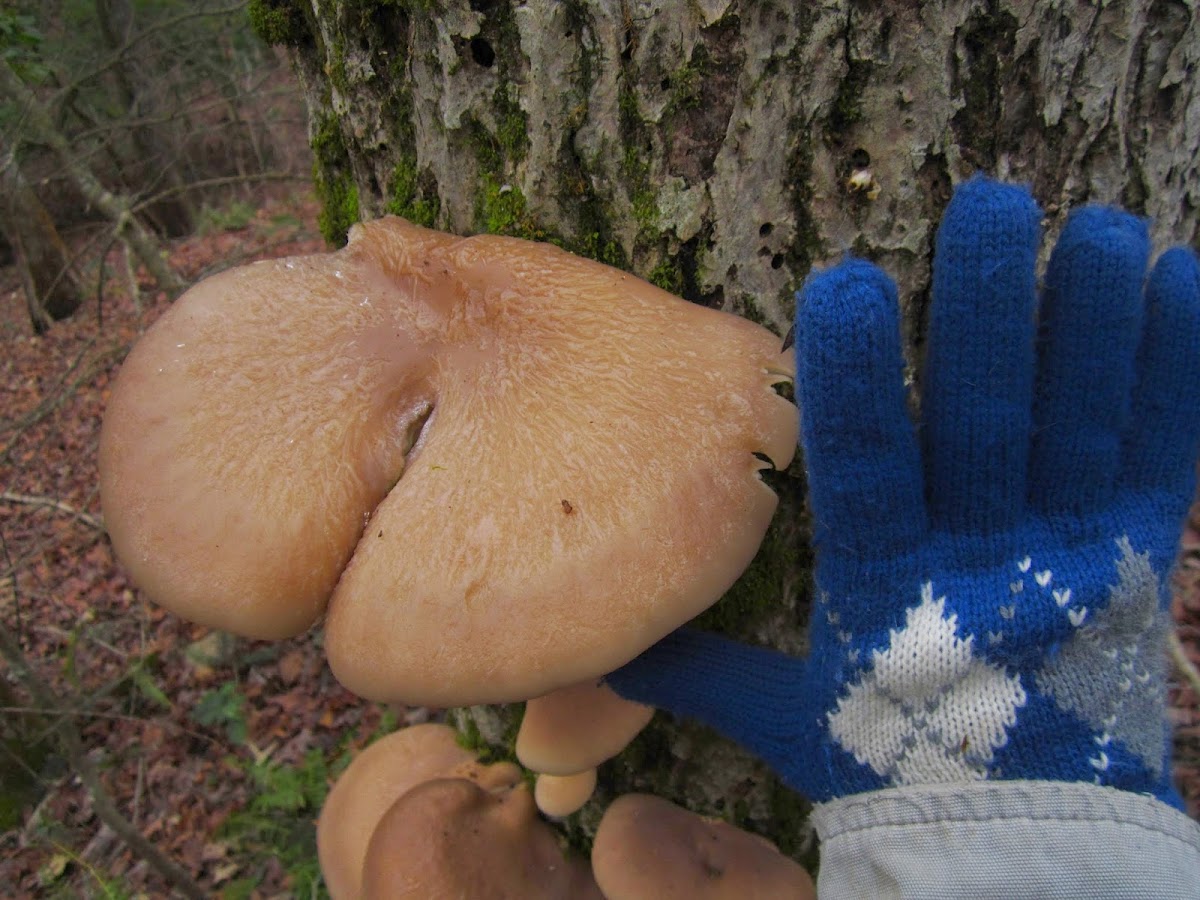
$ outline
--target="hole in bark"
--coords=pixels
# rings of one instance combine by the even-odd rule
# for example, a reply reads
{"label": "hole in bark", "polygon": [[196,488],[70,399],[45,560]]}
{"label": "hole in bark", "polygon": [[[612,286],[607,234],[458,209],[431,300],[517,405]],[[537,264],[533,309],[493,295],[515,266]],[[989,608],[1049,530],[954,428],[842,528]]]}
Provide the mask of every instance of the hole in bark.
{"label": "hole in bark", "polygon": [[760,227],[759,231],[760,237],[768,237],[772,232],[773,228],[773,224],[769,222],[765,222]]}
{"label": "hole in bark", "polygon": [[851,157],[851,163],[853,167],[859,169],[866,168],[870,165],[871,159],[870,154],[863,148],[859,147],[854,150]]}
{"label": "hole in bark", "polygon": [[470,7],[472,11],[479,12],[485,12],[493,6],[495,5],[495,0],[470,0]]}
{"label": "hole in bark", "polygon": [[470,39],[469,47],[473,60],[482,67],[489,68],[494,64],[495,58],[495,52],[488,40],[478,37]]}
{"label": "hole in bark", "polygon": [[782,253],[777,253],[772,256],[771,263],[772,269],[780,269],[784,262],[784,257]]}

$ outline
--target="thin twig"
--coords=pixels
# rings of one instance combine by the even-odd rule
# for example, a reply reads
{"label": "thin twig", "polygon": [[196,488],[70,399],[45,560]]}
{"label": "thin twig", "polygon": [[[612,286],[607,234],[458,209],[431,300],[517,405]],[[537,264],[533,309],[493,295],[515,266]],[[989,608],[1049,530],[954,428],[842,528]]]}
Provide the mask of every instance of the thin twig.
{"label": "thin twig", "polygon": [[22,494],[6,491],[0,493],[0,501],[13,504],[24,505],[53,509],[75,518],[87,525],[99,531],[104,532],[105,528],[103,521],[64,502],[48,497]]}
{"label": "thin twig", "polygon": [[[98,770],[86,751],[82,738],[71,717],[59,715],[55,733],[70,765],[90,795],[96,816],[117,834],[135,854],[143,859],[189,900],[205,900],[206,895],[192,876],[144,836],[139,829],[122,814],[101,781]],[[18,642],[4,625],[0,623],[0,653],[8,663],[10,670],[23,684],[37,705],[56,711],[63,710],[64,704],[53,691],[29,666]]]}

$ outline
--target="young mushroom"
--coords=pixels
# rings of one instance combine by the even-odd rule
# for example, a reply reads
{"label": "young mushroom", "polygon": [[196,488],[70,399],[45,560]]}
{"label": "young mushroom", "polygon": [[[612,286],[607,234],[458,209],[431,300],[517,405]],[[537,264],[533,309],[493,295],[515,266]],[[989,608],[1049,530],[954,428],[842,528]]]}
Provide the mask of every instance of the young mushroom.
{"label": "young mushroom", "polygon": [[589,768],[581,772],[569,775],[555,775],[539,774],[535,780],[534,797],[537,808],[545,815],[554,818],[563,818],[576,812],[584,806],[593,794],[597,781],[597,769]]}
{"label": "young mushroom", "polygon": [[334,253],[258,263],[217,274],[195,286],[158,320],[127,357],[111,396],[100,442],[100,481],[106,524],[117,553],[149,597],[187,618],[246,636],[277,639],[302,632],[325,615],[325,647],[334,673],[347,688],[369,699],[440,707],[527,699],[613,670],[717,600],[751,561],[776,507],[777,496],[759,477],[764,466],[786,467],[797,443],[797,410],[772,388],[793,376],[793,362],[772,333],[736,316],[685,302],[627,274],[546,245],[492,236],[458,238],[389,218],[354,227],[347,247]]}
{"label": "young mushroom", "polygon": [[606,900],[813,900],[817,895],[811,878],[801,866],[781,854],[771,842],[721,821],[704,818],[652,795],[628,794],[617,799],[604,814],[595,838],[592,855],[593,872]]}
{"label": "young mushroom", "polygon": [[654,708],[623,699],[602,683],[590,680],[527,701],[515,745],[515,752],[522,764],[539,774],[535,788],[535,799],[540,811],[555,818],[570,815],[586,803],[595,787],[597,766],[622,751],[653,717]]}
{"label": "young mushroom", "polygon": [[527,785],[521,784],[493,793],[466,779],[441,779],[424,783],[408,792],[387,810],[370,839],[363,869],[363,900],[463,900],[603,900],[585,860],[566,858],[552,829],[537,818]]}
{"label": "young mushroom", "polygon": [[628,744],[652,719],[654,708],[620,698],[608,685],[590,680],[527,701],[515,745],[515,754],[523,765],[536,772],[554,775],[571,775],[596,766],[621,752]]}
{"label": "young mushroom", "polygon": [[473,754],[457,744],[455,731],[449,726],[431,723],[413,726],[393,733],[376,741],[354,759],[332,788],[320,813],[317,830],[318,858],[326,885],[333,900],[356,900],[361,896],[363,864],[369,840],[388,808],[413,788],[428,781],[447,777],[468,779],[487,791],[506,791],[522,781],[520,768],[508,762],[484,767]]}

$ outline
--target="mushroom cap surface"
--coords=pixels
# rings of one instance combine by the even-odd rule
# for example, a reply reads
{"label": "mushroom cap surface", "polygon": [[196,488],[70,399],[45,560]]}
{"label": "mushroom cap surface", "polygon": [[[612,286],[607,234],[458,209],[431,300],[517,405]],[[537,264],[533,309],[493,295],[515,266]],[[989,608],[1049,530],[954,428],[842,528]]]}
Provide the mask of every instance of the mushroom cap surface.
{"label": "mushroom cap surface", "polygon": [[591,797],[597,784],[597,770],[592,767],[581,772],[569,775],[560,775],[538,774],[534,790],[534,797],[537,808],[546,816],[557,818],[569,816],[583,807]]}
{"label": "mushroom cap surface", "polygon": [[752,560],[778,502],[759,476],[762,454],[782,469],[796,448],[798,412],[771,387],[792,377],[794,361],[771,332],[736,316],[690,304],[628,274],[543,244],[491,236],[459,238],[389,218],[354,227],[347,247],[334,253],[262,262],[220,273],[191,288],[139,341],[122,367],[106,413],[100,444],[101,497],[116,553],[150,597],[188,619],[255,638],[279,638],[303,632],[326,614],[326,649],[335,674],[349,690],[371,699],[441,707],[526,699],[612,670],[717,600]]}
{"label": "mushroom cap surface", "polygon": [[508,790],[490,792],[465,779],[440,779],[424,783],[405,794],[384,815],[371,838],[363,870],[363,900],[462,900],[603,900],[585,861],[566,858],[552,829],[537,818],[528,786],[522,783]]}
{"label": "mushroom cap surface", "polygon": [[318,858],[325,881],[333,900],[357,900],[361,891],[363,862],[370,837],[387,809],[409,790],[426,781],[446,777],[466,778],[491,791],[510,787],[521,780],[520,768],[507,763],[483,767],[472,753],[458,745],[454,729],[444,724],[427,723],[408,727],[377,740],[356,756],[331,789],[322,808],[317,825]]}
{"label": "mushroom cap surface", "polygon": [[629,794],[618,798],[605,812],[595,837],[592,855],[593,872],[606,900],[813,900],[817,895],[811,878],[801,866],[779,852],[768,840],[718,820],[704,818],[653,795]]}
{"label": "mushroom cap surface", "polygon": [[650,721],[654,713],[653,707],[623,699],[605,684],[591,681],[567,687],[527,701],[515,745],[515,754],[523,765],[538,773],[565,776],[585,771],[617,755]]}

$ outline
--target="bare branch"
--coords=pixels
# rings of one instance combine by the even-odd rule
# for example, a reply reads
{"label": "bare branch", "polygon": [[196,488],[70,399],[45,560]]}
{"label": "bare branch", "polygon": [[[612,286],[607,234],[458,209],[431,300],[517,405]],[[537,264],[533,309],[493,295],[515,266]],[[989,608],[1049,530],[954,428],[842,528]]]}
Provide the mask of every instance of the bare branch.
{"label": "bare branch", "polygon": [[102,532],[106,529],[102,520],[78,509],[64,502],[48,497],[28,495],[5,491],[0,493],[0,500],[11,504],[26,505],[53,509],[77,519],[92,528]]}
{"label": "bare branch", "polygon": [[128,199],[107,190],[85,164],[81,162],[67,139],[55,126],[46,112],[7,61],[0,61],[0,91],[9,96],[22,111],[35,139],[50,146],[86,199],[113,222],[118,234],[132,246],[139,258],[163,289],[174,295],[182,292],[185,283],[169,266],[157,239],[132,216]]}
{"label": "bare branch", "polygon": [[133,852],[143,859],[189,900],[205,900],[205,893],[190,875],[149,840],[120,811],[102,783],[97,769],[87,752],[80,734],[70,715],[69,709],[28,665],[18,642],[6,626],[0,623],[0,654],[7,662],[11,672],[20,680],[38,706],[50,711],[57,717],[54,732],[73,770],[89,793],[98,818],[121,838]]}
{"label": "bare branch", "polygon": [[120,63],[126,55],[140,43],[159,32],[167,30],[191,20],[229,15],[243,11],[247,2],[240,2],[227,7],[205,10],[194,10],[171,17],[165,18],[140,30],[93,69],[85,75],[78,77],[63,89],[69,92],[77,90],[88,81],[99,76]]}

